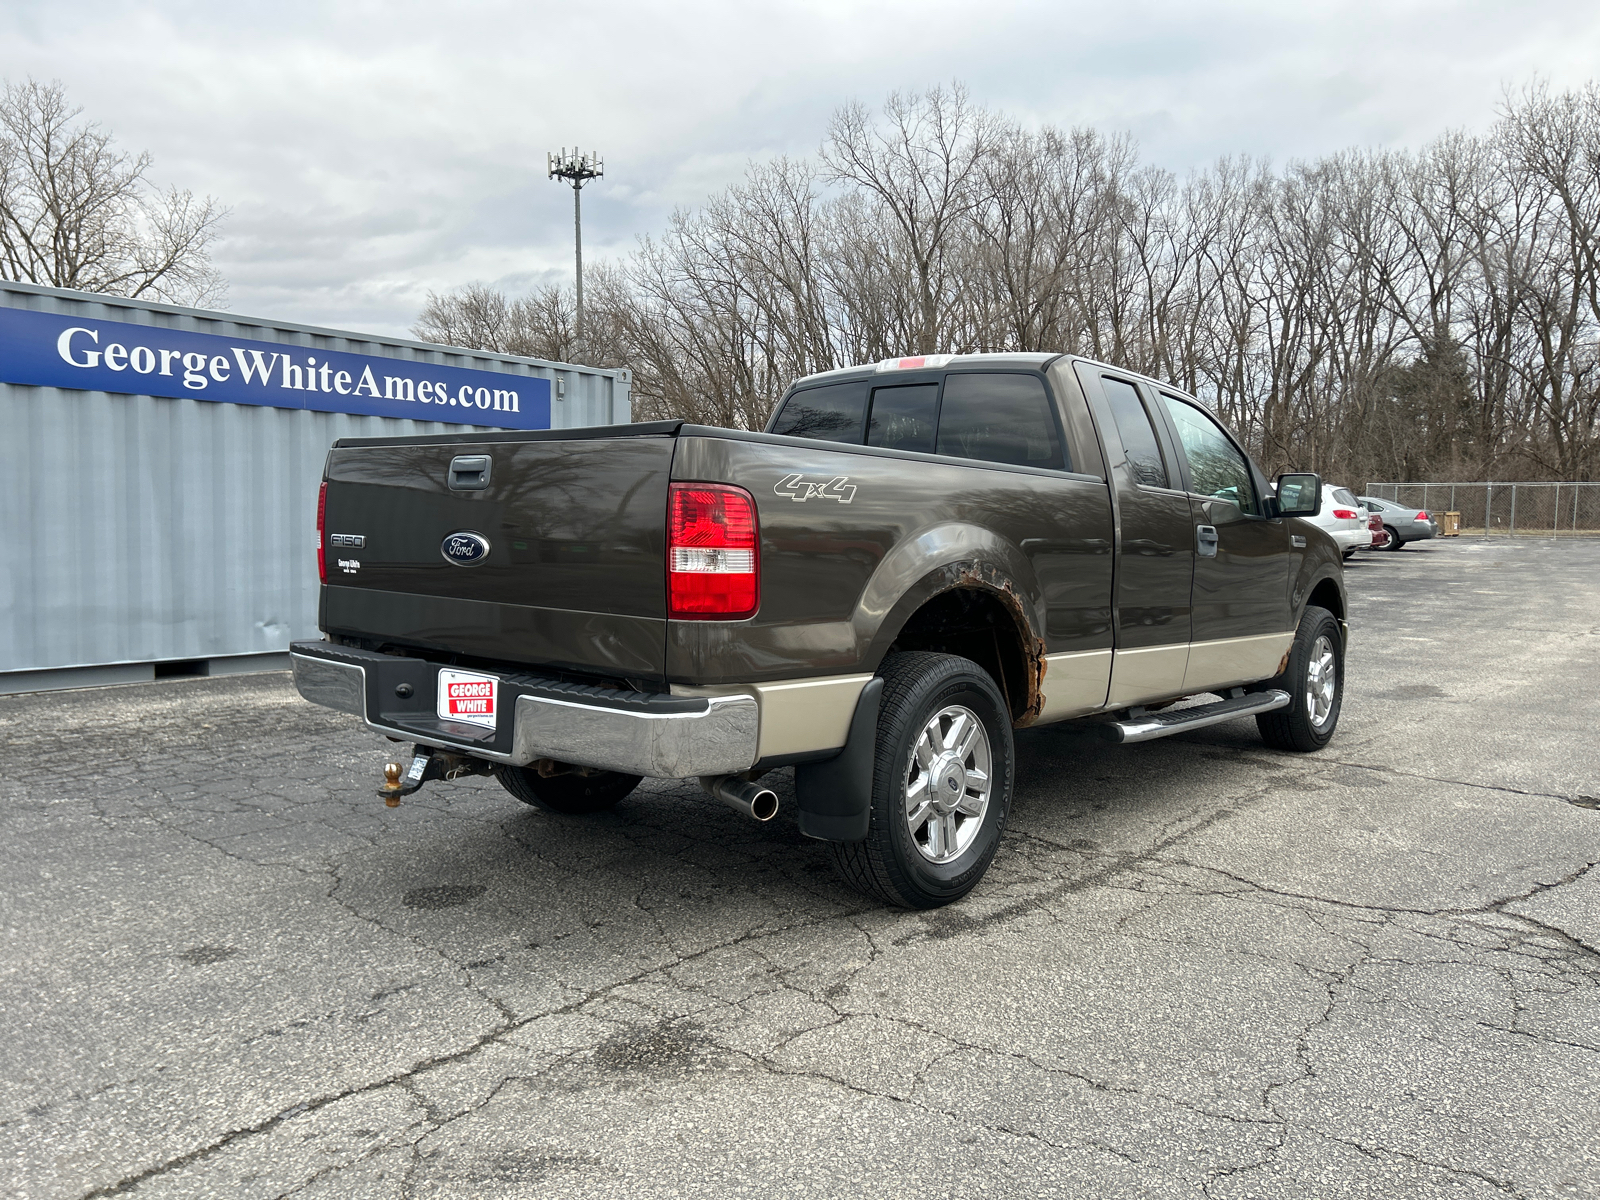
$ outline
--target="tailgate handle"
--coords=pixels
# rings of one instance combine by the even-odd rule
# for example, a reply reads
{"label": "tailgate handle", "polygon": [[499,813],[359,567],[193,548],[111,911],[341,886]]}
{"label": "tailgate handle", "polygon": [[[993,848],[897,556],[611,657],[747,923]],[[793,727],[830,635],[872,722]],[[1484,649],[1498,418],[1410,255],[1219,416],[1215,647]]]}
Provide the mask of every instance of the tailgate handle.
{"label": "tailgate handle", "polygon": [[467,491],[484,490],[489,484],[493,459],[488,455],[464,455],[452,458],[449,465],[448,486],[451,491]]}

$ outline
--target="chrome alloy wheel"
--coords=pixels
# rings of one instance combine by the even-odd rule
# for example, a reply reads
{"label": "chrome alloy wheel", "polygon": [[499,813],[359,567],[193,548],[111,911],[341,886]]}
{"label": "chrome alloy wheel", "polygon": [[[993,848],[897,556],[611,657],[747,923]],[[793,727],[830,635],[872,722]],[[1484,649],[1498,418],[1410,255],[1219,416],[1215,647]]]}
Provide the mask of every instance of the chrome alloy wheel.
{"label": "chrome alloy wheel", "polygon": [[1331,641],[1327,635],[1317,637],[1309,653],[1305,695],[1308,718],[1314,727],[1320,728],[1327,722],[1333,707],[1337,685],[1337,666]]}
{"label": "chrome alloy wheel", "polygon": [[970,846],[980,830],[990,800],[992,764],[990,743],[985,727],[973,711],[959,704],[942,709],[927,722],[912,751],[907,773],[904,811],[912,840],[924,858],[939,865],[954,860]]}

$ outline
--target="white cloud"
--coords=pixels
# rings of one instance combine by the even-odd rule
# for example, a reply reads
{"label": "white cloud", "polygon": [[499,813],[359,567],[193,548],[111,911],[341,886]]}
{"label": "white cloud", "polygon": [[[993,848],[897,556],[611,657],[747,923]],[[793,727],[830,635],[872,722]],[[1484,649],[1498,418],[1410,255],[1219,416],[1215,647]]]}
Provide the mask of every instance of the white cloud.
{"label": "white cloud", "polygon": [[608,178],[584,191],[586,258],[625,253],[638,235],[659,230],[673,205],[695,203],[740,175],[749,159],[814,151],[831,110],[850,98],[876,105],[888,91],[964,79],[977,100],[1031,121],[1132,130],[1149,158],[1179,171],[1237,151],[1282,160],[1360,144],[1417,145],[1449,127],[1483,128],[1503,89],[1541,74],[1560,87],[1586,82],[1600,49],[1600,7],[1568,0],[1538,4],[1360,2],[1343,4],[1041,3],[744,3],[686,0],[670,4],[372,3],[229,6],[177,2],[13,3],[0,10],[0,76],[56,78],[127,146],[152,150],[156,179],[215,195],[235,209],[216,254],[238,312],[386,332],[404,331],[427,292],[479,278],[515,283],[564,278],[571,265],[571,193],[544,178],[545,151],[576,142],[605,152]]}

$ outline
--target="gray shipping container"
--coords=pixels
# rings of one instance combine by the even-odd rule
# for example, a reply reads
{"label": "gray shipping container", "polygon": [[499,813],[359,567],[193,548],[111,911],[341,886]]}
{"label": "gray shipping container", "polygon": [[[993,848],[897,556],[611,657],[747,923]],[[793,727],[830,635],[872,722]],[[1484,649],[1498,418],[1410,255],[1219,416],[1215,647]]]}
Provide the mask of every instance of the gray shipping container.
{"label": "gray shipping container", "polygon": [[[0,599],[0,692],[278,667],[290,639],[316,636],[315,508],[326,453],[336,438],[451,433],[507,428],[172,396],[129,394],[5,381],[28,376],[18,362],[55,351],[0,338],[0,525],[5,584]],[[0,281],[0,318],[46,323],[3,310],[24,310],[74,322],[150,326],[152,336],[194,334],[400,363],[462,368],[550,380],[549,427],[572,428],[630,421],[630,373],[541,361]],[[78,355],[101,344],[83,332],[59,356]]]}

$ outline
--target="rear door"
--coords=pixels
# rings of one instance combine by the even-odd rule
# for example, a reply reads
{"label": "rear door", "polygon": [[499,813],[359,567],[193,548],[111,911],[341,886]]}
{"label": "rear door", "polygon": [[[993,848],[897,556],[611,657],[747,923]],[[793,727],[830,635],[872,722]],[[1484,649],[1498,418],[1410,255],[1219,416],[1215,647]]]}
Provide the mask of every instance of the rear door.
{"label": "rear door", "polygon": [[[1026,371],[951,371],[940,381],[874,386],[866,426],[866,445],[940,454],[971,462],[1065,473],[1072,468],[1065,440],[1042,375]],[[993,491],[983,499],[983,520],[1015,540],[1029,560],[1046,602],[1046,638],[1050,653],[1070,653],[1107,648],[1106,605],[1110,571],[1103,565],[1108,539],[1093,537],[1098,516],[1103,523],[1104,492],[1083,481],[1061,478],[1055,486],[1041,485],[1027,496],[1025,512],[1008,511],[1016,502]],[[974,502],[980,476],[966,476],[965,492],[944,499],[977,510]],[[1103,686],[1090,707],[1100,707],[1104,701]]]}
{"label": "rear door", "polygon": [[1088,363],[1076,363],[1075,367],[1105,447],[1112,481],[1119,535],[1114,602],[1115,642],[1109,705],[1120,707],[1169,697],[1182,691],[1191,635],[1191,592],[1195,562],[1194,523],[1170,442],[1163,446],[1166,425],[1149,406],[1153,401],[1133,379]]}
{"label": "rear door", "polygon": [[1193,401],[1162,391],[1157,399],[1178,447],[1195,535],[1196,552],[1192,598],[1192,638],[1183,691],[1205,691],[1271,677],[1292,639],[1292,614],[1289,592],[1291,562],[1288,526],[1284,518],[1265,518],[1262,496],[1246,455],[1214,418]]}
{"label": "rear door", "polygon": [[[670,435],[482,441],[382,441],[335,446],[328,459],[325,525],[328,567],[321,625],[327,631],[471,660],[506,661],[649,681],[663,677],[666,611],[664,555],[667,487],[675,441]],[[472,551],[473,535],[487,545],[484,553]],[[486,466],[486,476],[464,468]]]}
{"label": "rear door", "polygon": [[1051,709],[1064,704],[1070,690],[1073,708],[1099,708],[1104,705],[1112,639],[1107,610],[1113,573],[1110,561],[1111,538],[1104,483],[1083,472],[1089,464],[1073,450],[1040,374],[1022,371],[959,371],[946,376],[939,410],[937,453],[969,461],[1062,473],[1028,497],[1021,513],[1014,503],[993,503],[986,518],[1016,541],[1031,565],[1046,605],[1046,642],[1052,656],[1097,654],[1093,662],[1054,658],[1048,666],[1046,689]]}

